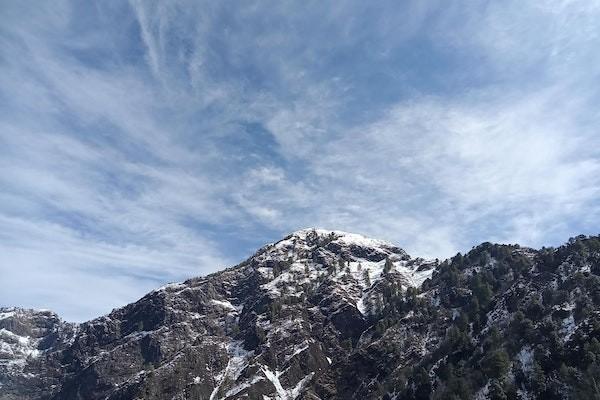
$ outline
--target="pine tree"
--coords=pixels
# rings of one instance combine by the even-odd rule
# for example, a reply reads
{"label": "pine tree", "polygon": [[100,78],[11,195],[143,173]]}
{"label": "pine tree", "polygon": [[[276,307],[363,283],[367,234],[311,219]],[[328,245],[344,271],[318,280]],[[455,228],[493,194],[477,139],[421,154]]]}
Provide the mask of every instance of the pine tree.
{"label": "pine tree", "polygon": [[375,298],[375,310],[376,314],[381,314],[383,310],[383,302],[381,297],[378,293]]}
{"label": "pine tree", "polygon": [[365,283],[366,286],[369,287],[371,286],[371,283],[369,271],[370,270],[366,269],[363,272],[363,279]]}
{"label": "pine tree", "polygon": [[274,278],[278,277],[281,273],[281,268],[278,262],[273,265],[272,271],[273,269],[273,274]]}
{"label": "pine tree", "polygon": [[393,264],[389,257],[386,257],[386,258],[383,271],[387,274],[388,273],[392,270],[393,266]]}
{"label": "pine tree", "polygon": [[348,339],[343,340],[340,344],[342,348],[347,349],[345,350],[351,351],[353,347],[352,342],[352,340],[348,338]]}
{"label": "pine tree", "polygon": [[429,400],[432,388],[429,376],[427,372],[423,367],[419,367],[417,371],[414,375],[414,394],[413,396],[415,400]]}
{"label": "pine tree", "polygon": [[532,372],[533,370],[531,381],[533,389],[536,393],[541,394],[546,391],[546,377],[544,371],[540,365],[536,360],[533,364]]}
{"label": "pine tree", "polygon": [[332,264],[328,266],[327,270],[327,274],[330,275],[336,275],[337,271],[336,270],[336,266],[333,264]]}
{"label": "pine tree", "polygon": [[270,319],[272,320],[278,316],[280,315],[282,308],[282,304],[280,300],[274,300],[270,307]]}
{"label": "pine tree", "polygon": [[489,399],[492,400],[507,400],[507,396],[500,382],[496,379],[495,379],[490,383],[489,390]]}
{"label": "pine tree", "polygon": [[255,336],[258,343],[258,344],[262,344],[266,342],[267,338],[266,331],[265,333],[264,329],[258,326],[256,326],[255,329]]}
{"label": "pine tree", "polygon": [[501,378],[507,373],[510,366],[509,356],[503,349],[493,351],[484,357],[482,361],[482,369],[485,374],[489,377],[494,378]]}
{"label": "pine tree", "polygon": [[405,299],[405,303],[408,308],[409,309],[413,309],[417,304],[417,290],[413,287],[408,286],[410,287],[407,287],[405,293],[404,292]]}
{"label": "pine tree", "polygon": [[584,372],[582,376],[580,381],[576,386],[575,394],[574,399],[577,400],[589,399],[590,400],[600,400],[600,367],[597,363],[592,363]]}

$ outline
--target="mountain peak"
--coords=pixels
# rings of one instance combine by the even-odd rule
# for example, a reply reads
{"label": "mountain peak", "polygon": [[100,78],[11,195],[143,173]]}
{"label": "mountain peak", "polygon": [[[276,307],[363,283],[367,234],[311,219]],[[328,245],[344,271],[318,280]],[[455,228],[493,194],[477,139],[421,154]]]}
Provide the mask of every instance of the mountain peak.
{"label": "mountain peak", "polygon": [[389,242],[383,240],[371,238],[360,234],[337,230],[331,230],[313,227],[311,228],[305,228],[293,232],[279,242],[291,239],[304,240],[308,240],[316,238],[327,238],[348,244],[360,245],[366,247],[377,247],[381,246],[390,247],[397,247]]}
{"label": "mountain peak", "polygon": [[380,261],[388,257],[395,259],[410,259],[409,255],[402,249],[395,245],[386,241],[367,237],[363,235],[336,230],[330,230],[315,228],[307,228],[293,232],[277,242],[264,246],[256,255],[267,255],[275,259],[297,258],[308,253],[318,253],[327,250],[333,255],[348,261]]}
{"label": "mountain peak", "polygon": [[[140,300],[94,320],[76,325],[63,323],[53,313],[0,307],[0,388],[11,397],[31,400],[90,399],[187,399],[234,400],[246,398],[297,399],[395,398],[402,399],[429,398],[434,391],[441,398],[474,398],[491,400],[492,386],[519,376],[526,398],[567,398],[563,392],[546,396],[532,379],[533,365],[547,360],[548,352],[535,349],[554,349],[552,364],[576,368],[583,380],[579,392],[597,380],[585,375],[600,352],[600,346],[588,340],[600,338],[598,305],[600,238],[581,238],[557,249],[536,250],[485,243],[466,254],[441,262],[413,258],[391,243],[346,232],[311,228],[299,230],[265,247],[235,267],[150,292]],[[462,367],[461,379],[469,379],[455,388],[472,387],[477,393],[457,395],[445,381],[447,371]],[[548,387],[565,388],[556,372],[544,378]],[[528,333],[515,336],[515,329]]]}
{"label": "mountain peak", "polygon": [[436,263],[418,259],[413,259],[402,249],[388,242],[342,231],[309,228],[296,231],[277,242],[265,246],[251,258],[249,263],[260,274],[263,284],[259,287],[273,299],[280,299],[290,297],[303,298],[320,286],[320,282],[329,282],[331,291],[344,300],[345,304],[358,310],[365,319],[369,311],[366,305],[379,295],[378,290],[379,282],[392,275],[397,283],[405,288],[410,287],[419,287],[432,273]]}

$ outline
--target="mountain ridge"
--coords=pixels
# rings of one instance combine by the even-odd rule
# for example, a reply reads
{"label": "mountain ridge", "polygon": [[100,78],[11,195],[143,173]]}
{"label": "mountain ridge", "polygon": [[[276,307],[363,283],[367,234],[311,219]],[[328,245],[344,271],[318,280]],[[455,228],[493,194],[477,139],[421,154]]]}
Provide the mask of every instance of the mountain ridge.
{"label": "mountain ridge", "polygon": [[[596,245],[597,238],[579,236],[557,250],[523,248],[517,245],[482,244],[443,262],[410,257],[405,251],[391,243],[341,231],[302,229],[263,247],[242,263],[218,272],[155,289],[137,301],[79,325],[66,323],[50,312],[0,308],[0,399],[125,399],[148,398],[197,399],[288,399],[365,398],[414,399],[453,394],[459,398],[492,398],[501,392],[508,398],[535,398],[540,395],[578,393],[576,382],[540,390],[529,377],[517,378],[533,368],[535,343],[520,346],[518,352],[503,342],[495,371],[477,372],[470,364],[484,365],[489,354],[477,355],[494,331],[510,330],[514,318],[537,324],[537,320],[517,314],[521,302],[525,311],[532,293],[516,296],[522,287],[532,287],[543,306],[541,326],[565,314],[558,329],[566,338],[561,349],[587,328],[588,337],[596,338],[594,291],[590,292],[592,305],[586,318],[575,317],[576,304],[571,298],[557,310],[545,309],[544,288],[534,288],[537,279],[547,279],[547,264],[554,268],[552,282],[557,287],[576,278],[596,282],[596,265],[600,249],[586,250],[589,243]],[[473,376],[454,388],[456,381],[462,382],[456,371],[470,371]],[[563,254],[571,246],[571,260]],[[547,382],[563,382],[551,375]],[[475,356],[468,356],[466,349],[473,349]]]}

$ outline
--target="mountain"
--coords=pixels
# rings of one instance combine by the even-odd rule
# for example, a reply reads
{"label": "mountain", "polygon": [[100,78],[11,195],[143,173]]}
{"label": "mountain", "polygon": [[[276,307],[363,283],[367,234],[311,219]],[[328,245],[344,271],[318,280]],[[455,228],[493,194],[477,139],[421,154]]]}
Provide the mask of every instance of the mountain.
{"label": "mountain", "polygon": [[96,319],[80,324],[64,323],[54,312],[0,308],[0,399],[107,399],[111,400],[144,399],[313,399],[600,399],[600,237],[578,236],[559,248],[530,249],[516,245],[483,244],[443,262],[410,257],[403,249],[386,242],[344,232],[306,229],[264,247],[246,261],[224,271],[154,290],[138,301]]}

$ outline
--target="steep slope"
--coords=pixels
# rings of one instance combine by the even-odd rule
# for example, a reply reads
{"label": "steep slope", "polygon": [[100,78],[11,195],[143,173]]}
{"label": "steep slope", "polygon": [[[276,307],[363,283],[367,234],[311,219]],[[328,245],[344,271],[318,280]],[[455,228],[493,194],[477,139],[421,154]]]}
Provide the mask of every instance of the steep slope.
{"label": "steep slope", "polygon": [[307,229],[300,231],[262,249],[240,265],[208,276],[166,286],[152,292],[136,302],[97,319],[78,325],[63,323],[53,313],[14,309],[0,309],[0,399],[344,399],[361,398],[413,399],[446,398],[469,399],[594,398],[600,352],[600,278],[600,239],[579,236],[560,248],[539,250],[487,243],[441,263],[411,257],[393,244],[343,232]]}
{"label": "steep slope", "polygon": [[76,325],[63,322],[57,315],[49,311],[26,310],[17,308],[0,308],[0,399],[37,398],[47,393],[46,388],[56,387],[61,383],[62,375],[54,362],[62,350],[66,349],[72,342],[77,331]]}
{"label": "steep slope", "polygon": [[[417,285],[431,274],[432,265],[420,260],[413,260],[402,250],[388,243],[341,232],[302,230],[294,233],[283,240],[263,248],[242,264],[219,273],[178,284],[168,285],[147,295],[137,302],[79,326],[71,343],[63,343],[64,351],[44,353],[44,358],[50,358],[48,375],[64,375],[61,384],[39,389],[48,398],[209,398],[213,399],[249,397],[295,398],[311,386],[315,375],[329,368],[330,360],[340,358],[346,350],[341,345],[352,347],[368,324],[364,312],[379,283],[386,274],[405,285]],[[0,380],[5,392],[18,392],[22,386],[5,374]],[[26,386],[35,387],[35,382],[27,382]]]}

